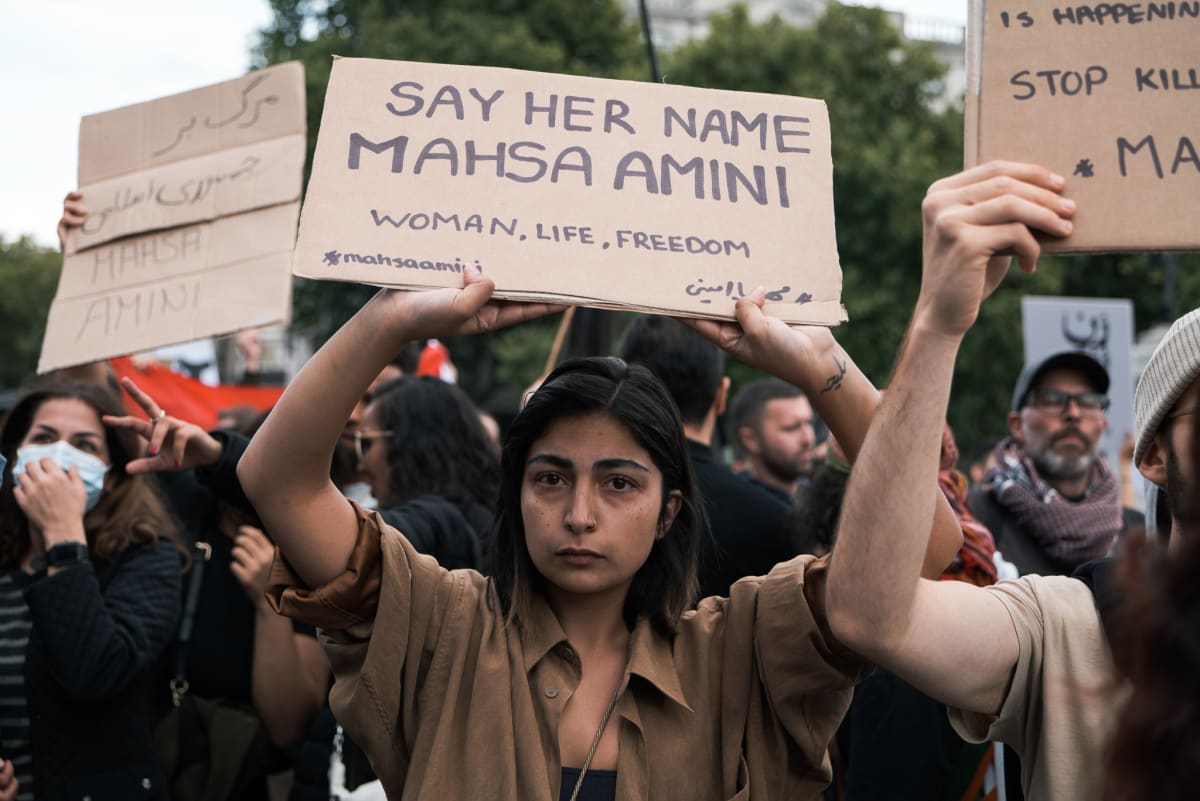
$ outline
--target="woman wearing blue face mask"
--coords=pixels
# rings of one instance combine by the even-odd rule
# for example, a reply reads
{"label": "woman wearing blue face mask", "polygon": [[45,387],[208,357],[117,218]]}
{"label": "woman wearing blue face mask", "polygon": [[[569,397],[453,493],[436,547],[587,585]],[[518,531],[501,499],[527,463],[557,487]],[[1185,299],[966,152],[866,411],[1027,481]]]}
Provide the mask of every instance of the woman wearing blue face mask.
{"label": "woman wearing blue face mask", "polygon": [[99,385],[57,382],[41,385],[16,402],[0,434],[0,450],[7,461],[0,491],[0,754],[0,799],[74,798],[166,799],[165,788],[153,747],[151,697],[161,677],[161,658],[178,627],[181,565],[177,535],[155,486],[142,476],[129,476],[124,465],[138,455],[138,439],[128,432],[104,428],[101,415],[124,413],[118,399]]}

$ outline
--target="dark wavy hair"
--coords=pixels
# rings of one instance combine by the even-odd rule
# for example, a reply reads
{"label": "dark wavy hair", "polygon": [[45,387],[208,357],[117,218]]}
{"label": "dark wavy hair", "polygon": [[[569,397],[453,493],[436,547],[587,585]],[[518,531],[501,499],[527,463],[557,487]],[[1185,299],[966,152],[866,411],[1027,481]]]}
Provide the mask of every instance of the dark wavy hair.
{"label": "dark wavy hair", "polygon": [[1200,478],[1200,424],[1195,424],[1192,451],[1194,459],[1190,482],[1182,478],[1183,472],[1168,437],[1168,458],[1180,484],[1170,508],[1180,530],[1172,531],[1171,538],[1183,538],[1176,553],[1169,555],[1162,543],[1143,540],[1130,541],[1119,576],[1125,601],[1120,614],[1113,654],[1119,673],[1131,683],[1133,690],[1121,713],[1107,769],[1104,801],[1180,801],[1195,798],[1200,779],[1200,620],[1200,494],[1193,489]]}
{"label": "dark wavy hair", "polygon": [[[153,545],[161,536],[170,539],[182,555],[186,550],[155,481],[144,475],[130,476],[125,469],[127,462],[139,455],[138,437],[130,431],[103,426],[111,464],[98,504],[84,518],[84,526],[92,561],[109,564],[120,552],[134,545]],[[0,568],[11,569],[18,567],[31,546],[29,522],[14,498],[12,473],[20,444],[31,428],[38,409],[47,401],[59,399],[79,400],[92,408],[98,416],[126,414],[119,398],[106,388],[93,383],[50,380],[33,386],[13,406],[0,433],[0,450],[8,460],[0,493]]]}
{"label": "dark wavy hair", "polygon": [[393,506],[423,495],[436,495],[462,508],[474,503],[493,508],[499,481],[499,463],[492,443],[482,426],[477,408],[462,390],[435,377],[402,376],[381,386],[372,393],[370,402],[381,428],[394,432],[388,439],[389,497],[378,499],[386,505]]}
{"label": "dark wavy hair", "polygon": [[692,605],[696,589],[696,564],[700,527],[700,505],[688,450],[678,411],[665,389],[647,368],[614,358],[569,359],[550,374],[512,423],[502,448],[500,492],[493,532],[491,572],[506,619],[518,622],[528,616],[531,592],[545,593],[545,581],[528,555],[521,509],[521,493],[526,463],[532,445],[554,421],[601,411],[620,423],[647,452],[663,476],[662,521],[669,495],[678,491],[682,504],[666,535],[654,542],[648,558],[634,576],[623,610],[627,625],[632,627],[639,617],[646,617],[660,634],[671,637],[681,615]]}

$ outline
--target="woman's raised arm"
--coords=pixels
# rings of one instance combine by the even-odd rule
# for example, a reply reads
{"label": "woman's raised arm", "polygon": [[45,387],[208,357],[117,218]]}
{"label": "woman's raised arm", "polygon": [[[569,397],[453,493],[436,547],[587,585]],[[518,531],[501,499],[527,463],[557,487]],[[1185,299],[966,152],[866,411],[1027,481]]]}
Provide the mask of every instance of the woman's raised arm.
{"label": "woman's raised arm", "polygon": [[468,267],[462,289],[441,289],[418,292],[380,291],[320,349],[293,380],[260,430],[253,438],[238,467],[238,477],[265,526],[292,567],[310,588],[326,583],[345,569],[355,542],[357,528],[354,510],[329,479],[329,464],[344,423],[370,383],[386,363],[410,340],[490,331],[547,313],[556,308],[545,304],[505,303],[491,301],[493,282]]}

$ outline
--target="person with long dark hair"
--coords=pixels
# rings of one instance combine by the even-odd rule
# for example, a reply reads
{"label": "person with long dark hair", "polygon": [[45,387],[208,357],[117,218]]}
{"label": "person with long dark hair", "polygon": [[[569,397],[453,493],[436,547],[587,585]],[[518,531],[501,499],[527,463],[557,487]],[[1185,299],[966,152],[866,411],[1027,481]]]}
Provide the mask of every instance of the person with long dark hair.
{"label": "person with long dark hair", "polygon": [[[830,777],[826,747],[849,701],[850,686],[869,668],[829,636],[823,613],[824,562],[802,556],[734,585],[728,598],[705,599],[692,613],[699,504],[679,414],[662,386],[647,370],[610,357],[568,361],[549,375],[513,422],[504,445],[489,578],[470,570],[446,571],[381,520],[349,503],[328,480],[327,465],[343,420],[381,364],[407,340],[486,331],[545,312],[542,306],[491,302],[492,282],[469,270],[463,288],[413,293],[381,292],[338,332],[295,378],[237,466],[243,486],[280,548],[270,593],[283,612],[321,627],[336,677],[330,703],[347,731],[368,753],[390,798],[592,799],[597,798],[815,798]],[[842,389],[825,394],[822,415],[851,453],[856,451],[878,395],[824,328],[805,335],[762,313],[762,290],[738,303],[739,324],[706,322],[698,328],[742,359],[784,374],[817,394],[832,374]],[[959,544],[952,516],[950,541],[935,537],[948,563]]]}
{"label": "person with long dark hair", "polygon": [[16,778],[15,798],[168,798],[153,746],[151,701],[161,657],[176,631],[180,606],[181,548],[172,522],[154,485],[143,476],[128,475],[124,465],[138,454],[138,441],[132,433],[104,427],[101,416],[122,414],[119,400],[103,387],[85,383],[48,382],[17,400],[0,433],[0,450],[7,461],[0,498],[0,703],[4,709],[0,754]]}

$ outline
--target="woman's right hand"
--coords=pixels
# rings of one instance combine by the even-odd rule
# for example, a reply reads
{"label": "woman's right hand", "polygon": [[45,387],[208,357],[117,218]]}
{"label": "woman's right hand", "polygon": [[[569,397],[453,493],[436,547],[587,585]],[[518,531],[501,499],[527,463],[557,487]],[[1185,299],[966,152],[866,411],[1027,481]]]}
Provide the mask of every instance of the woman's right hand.
{"label": "woman's right hand", "polygon": [[128,429],[148,440],[147,456],[129,461],[125,470],[132,475],[142,473],[183,470],[212,465],[218,461],[221,453],[221,444],[200,426],[167,415],[153,398],[143,391],[129,377],[121,379],[122,386],[147,414],[150,420],[143,420],[130,416],[103,416],[103,422],[110,427]]}
{"label": "woman's right hand", "polygon": [[18,789],[18,784],[11,761],[6,759],[0,759],[0,801],[13,801],[16,797]]}

